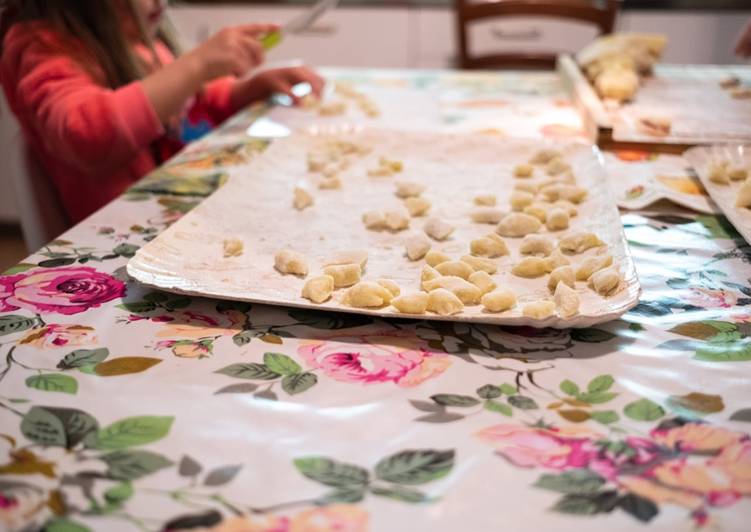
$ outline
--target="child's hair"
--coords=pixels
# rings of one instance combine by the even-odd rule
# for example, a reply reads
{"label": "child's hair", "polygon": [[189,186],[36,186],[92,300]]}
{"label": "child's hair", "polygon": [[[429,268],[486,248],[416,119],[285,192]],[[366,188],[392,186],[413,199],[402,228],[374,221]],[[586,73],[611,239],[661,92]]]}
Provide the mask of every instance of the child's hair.
{"label": "child's hair", "polygon": [[[0,0],[0,11],[2,15],[0,22],[0,44],[12,25],[19,22],[43,21],[62,34],[73,37],[81,41],[88,52],[93,55],[106,77],[104,81],[110,88],[116,88],[142,78],[145,74],[144,67],[135,55],[124,34],[121,23],[112,0]],[[151,38],[145,30],[145,24],[130,1],[131,12],[140,31],[142,40],[151,50],[154,57],[157,61]],[[157,35],[174,53],[178,52],[177,42],[171,29],[165,23]]]}

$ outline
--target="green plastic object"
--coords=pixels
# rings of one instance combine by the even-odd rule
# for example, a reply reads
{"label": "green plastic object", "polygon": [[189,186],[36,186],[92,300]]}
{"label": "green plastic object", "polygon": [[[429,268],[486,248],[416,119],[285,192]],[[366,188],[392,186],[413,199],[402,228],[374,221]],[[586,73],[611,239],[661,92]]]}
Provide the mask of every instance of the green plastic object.
{"label": "green plastic object", "polygon": [[282,36],[280,32],[276,31],[267,34],[261,37],[260,41],[264,49],[264,50],[268,50],[272,48],[281,42]]}

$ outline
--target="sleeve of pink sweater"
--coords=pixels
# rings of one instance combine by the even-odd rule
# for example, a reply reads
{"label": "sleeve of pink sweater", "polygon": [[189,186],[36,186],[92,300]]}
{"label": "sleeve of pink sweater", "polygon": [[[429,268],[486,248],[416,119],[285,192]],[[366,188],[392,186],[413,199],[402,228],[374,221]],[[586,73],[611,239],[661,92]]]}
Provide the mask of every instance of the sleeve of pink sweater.
{"label": "sleeve of pink sweater", "polygon": [[215,124],[219,124],[228,118],[239,109],[233,108],[231,94],[232,88],[236,80],[231,77],[224,77],[215,80],[209,83],[204,87],[203,98],[205,105]]}
{"label": "sleeve of pink sweater", "polygon": [[126,162],[163,134],[164,130],[139,81],[114,90],[99,85],[92,76],[70,57],[42,42],[35,33],[14,28],[5,36],[2,65],[3,84],[20,119],[28,124],[44,142],[46,149],[74,167],[87,171],[109,168]]}

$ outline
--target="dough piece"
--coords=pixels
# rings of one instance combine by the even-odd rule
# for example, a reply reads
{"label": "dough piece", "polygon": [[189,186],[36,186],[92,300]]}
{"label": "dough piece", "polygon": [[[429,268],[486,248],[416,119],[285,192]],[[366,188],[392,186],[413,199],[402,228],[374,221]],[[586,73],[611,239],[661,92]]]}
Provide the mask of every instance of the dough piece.
{"label": "dough piece", "polygon": [[482,194],[484,195],[479,195],[474,198],[474,204],[478,206],[483,206],[492,207],[496,206],[497,200],[495,195],[491,194]]}
{"label": "dough piece", "polygon": [[364,271],[367,264],[368,256],[368,251],[363,249],[344,249],[346,250],[335,251],[324,260],[323,266],[354,264],[359,264],[361,271]]}
{"label": "dough piece", "polygon": [[334,278],[328,275],[321,275],[308,279],[302,288],[302,297],[310,300],[315,303],[322,303],[329,299],[334,289]]}
{"label": "dough piece", "polygon": [[428,295],[427,310],[441,315],[446,316],[458,313],[462,311],[464,306],[457,296],[445,289],[439,288],[432,291]]}
{"label": "dough piece", "polygon": [[433,217],[428,219],[424,226],[424,230],[426,234],[435,240],[440,241],[446,240],[454,231],[454,226],[438,218]]}
{"label": "dough piece", "polygon": [[533,182],[519,182],[514,184],[513,190],[527,192],[532,194],[536,194],[539,189],[539,185]]}
{"label": "dough piece", "polygon": [[378,279],[376,282],[380,285],[385,288],[391,293],[393,297],[399,296],[401,292],[399,285],[394,281],[390,279]]}
{"label": "dough piece", "polygon": [[293,195],[293,204],[294,208],[301,211],[308,207],[313,205],[314,201],[312,195],[306,190],[302,187],[298,186],[294,188]]}
{"label": "dough piece", "polygon": [[665,137],[669,135],[671,131],[671,120],[666,117],[660,117],[655,116],[651,117],[642,117],[636,121],[636,129],[647,135],[657,137]]}
{"label": "dough piece", "polygon": [[405,241],[405,249],[407,257],[412,261],[416,261],[422,259],[430,250],[431,244],[428,238],[423,233],[417,233],[409,236]]}
{"label": "dough piece", "polygon": [[549,256],[555,248],[553,242],[548,238],[542,235],[531,234],[524,237],[519,248],[520,253],[524,255],[534,255],[544,257]]}
{"label": "dough piece", "polygon": [[487,258],[472,256],[474,255],[463,255],[460,260],[467,264],[471,267],[476,271],[483,271],[489,274],[495,274],[498,269],[497,265],[494,261]]}
{"label": "dough piece", "polygon": [[387,228],[392,231],[400,231],[409,227],[410,221],[409,213],[403,207],[383,211],[384,219],[384,223]]}
{"label": "dough piece", "polygon": [[739,188],[737,192],[735,206],[741,208],[747,207],[751,207],[751,180],[747,179]]}
{"label": "dough piece", "polygon": [[432,281],[441,277],[441,274],[431,266],[424,266],[421,272],[421,288],[426,291],[426,284]]}
{"label": "dough piece", "polygon": [[548,175],[553,176],[561,174],[566,171],[570,170],[571,166],[567,163],[559,156],[552,159],[547,163],[545,168]]}
{"label": "dough piece", "polygon": [[735,88],[730,90],[730,94],[732,98],[742,100],[751,99],[751,88],[745,87]]}
{"label": "dough piece", "polygon": [[574,316],[579,312],[580,300],[578,293],[572,288],[562,281],[560,281],[556,286],[554,292],[554,301],[559,315],[563,318],[568,318]]}
{"label": "dough piece", "polygon": [[487,293],[495,289],[498,286],[488,273],[488,272],[480,270],[473,273],[469,278],[469,282],[477,286],[481,294]]}
{"label": "dough piece", "polygon": [[474,268],[465,262],[459,261],[448,261],[436,265],[435,268],[442,276],[456,276],[466,280],[475,271]]}
{"label": "dough piece", "polygon": [[244,249],[244,245],[242,240],[238,239],[225,239],[223,242],[223,258],[237,257],[243,254]]}
{"label": "dough piece", "polygon": [[570,254],[578,254],[595,247],[606,245],[594,233],[588,232],[577,232],[568,235],[560,240],[559,247],[563,252]]}
{"label": "dough piece", "polygon": [[601,72],[595,79],[595,88],[601,97],[615,100],[619,102],[629,101],[633,98],[637,91],[639,86],[639,78],[637,74],[634,70],[626,68],[614,67],[616,68],[608,68]]}
{"label": "dough piece", "polygon": [[510,213],[502,219],[495,230],[499,235],[507,237],[523,237],[529,234],[537,232],[541,227],[541,222],[536,218],[527,214],[519,213]]}
{"label": "dough piece", "polygon": [[609,294],[616,290],[619,285],[621,280],[621,276],[617,269],[611,266],[611,267],[597,271],[589,279],[589,286],[599,294],[604,296]]}
{"label": "dough piece", "polygon": [[569,216],[572,217],[577,216],[578,210],[576,206],[571,202],[565,199],[559,199],[553,203],[553,207],[562,208],[568,211]]}
{"label": "dough piece", "polygon": [[346,112],[347,108],[347,104],[343,101],[333,101],[328,103],[322,103],[318,105],[318,114],[321,116],[337,116],[342,115]]}
{"label": "dough piece", "polygon": [[460,277],[454,276],[445,276],[426,282],[424,287],[429,293],[436,289],[444,289],[448,290],[458,297],[463,304],[473,305],[479,302],[481,295],[480,289],[475,285]]}
{"label": "dough piece", "polygon": [[390,291],[376,282],[368,281],[361,281],[348,289],[345,295],[344,301],[347,305],[358,308],[373,308],[382,307],[390,303],[393,297]]}
{"label": "dough piece", "polygon": [[582,263],[580,263],[575,272],[576,281],[588,281],[593,274],[598,271],[612,265],[613,259],[609,253],[604,255],[598,255],[586,258]]}
{"label": "dough piece", "polygon": [[498,288],[483,295],[481,299],[481,303],[487,312],[501,312],[513,308],[517,303],[517,298],[513,291],[508,288]]}
{"label": "dough piece", "polygon": [[568,229],[569,227],[570,220],[568,211],[558,207],[553,207],[548,213],[546,223],[547,231],[558,231]]}
{"label": "dough piece", "polygon": [[538,257],[526,257],[514,266],[511,271],[514,275],[525,278],[534,278],[542,276],[546,273],[546,260]]}
{"label": "dough piece", "polygon": [[741,166],[734,167],[728,167],[728,176],[731,181],[737,181],[746,180],[748,176],[748,173],[747,169]]}
{"label": "dough piece", "polygon": [[547,272],[550,273],[557,268],[561,266],[570,265],[570,260],[563,255],[559,249],[555,249],[550,256],[545,259],[546,262],[545,267]]}
{"label": "dough piece", "polygon": [[417,197],[409,197],[404,200],[404,205],[409,213],[411,217],[419,217],[425,215],[430,209],[432,205],[428,199],[419,196]]}
{"label": "dough piece", "polygon": [[308,171],[314,173],[323,171],[329,161],[328,157],[325,157],[324,155],[316,153],[308,153],[307,156]]}
{"label": "dough piece", "polygon": [[713,182],[720,184],[729,184],[728,165],[727,161],[722,162],[717,164],[712,165],[709,170],[708,179]]}
{"label": "dough piece", "polygon": [[731,76],[722,80],[721,80],[719,84],[721,88],[725,89],[729,89],[741,86],[741,79],[735,76]]}
{"label": "dough piece", "polygon": [[374,169],[368,170],[368,175],[374,177],[388,177],[400,172],[403,170],[403,162],[395,160],[390,160],[384,157],[379,158],[378,166]]}
{"label": "dough piece", "polygon": [[368,211],[362,215],[363,222],[367,229],[374,230],[382,230],[385,226],[385,216],[383,212],[379,211]]}
{"label": "dough piece", "polygon": [[532,157],[529,162],[534,165],[539,165],[546,164],[556,157],[560,157],[561,153],[556,150],[552,149],[541,149],[535,153]]}
{"label": "dough piece", "polygon": [[408,181],[396,181],[396,190],[395,192],[396,196],[405,199],[407,198],[420,196],[425,189],[424,185],[412,181]]}
{"label": "dough piece", "polygon": [[495,207],[477,207],[470,212],[470,216],[473,222],[480,223],[497,224],[505,215],[504,211]]}
{"label": "dough piece", "polygon": [[320,180],[318,184],[318,188],[324,190],[336,190],[342,188],[342,181],[338,176],[334,176],[329,178]]}
{"label": "dough piece", "polygon": [[527,192],[519,191],[513,191],[510,198],[510,204],[513,211],[522,211],[528,206],[532,204],[534,200],[533,194]]}
{"label": "dough piece", "polygon": [[560,281],[572,288],[575,288],[575,276],[572,267],[567,265],[565,266],[561,266],[552,271],[548,280],[547,287],[552,293],[555,289]]}
{"label": "dough piece", "polygon": [[399,312],[407,314],[424,314],[426,311],[429,297],[427,293],[421,292],[412,292],[414,293],[405,294],[394,298],[391,303]]}
{"label": "dough piece", "polygon": [[533,166],[530,164],[518,164],[514,169],[514,176],[518,178],[528,178],[533,176],[534,170]]}
{"label": "dough piece", "polygon": [[425,260],[428,265],[432,267],[435,267],[440,264],[451,260],[449,256],[439,251],[430,250],[425,256]]}
{"label": "dough piece", "polygon": [[540,320],[548,318],[554,314],[556,307],[555,302],[548,300],[541,300],[535,302],[529,303],[524,306],[522,310],[523,316]]}
{"label": "dough piece", "polygon": [[334,281],[334,286],[337,288],[352,286],[361,280],[361,268],[359,264],[345,264],[343,265],[334,265],[328,266],[323,269],[324,274],[332,277]]}
{"label": "dough piece", "polygon": [[564,184],[555,184],[543,188],[540,192],[546,201],[553,202],[562,199],[578,204],[582,202],[588,195],[587,190],[576,185]]}
{"label": "dough piece", "polygon": [[545,223],[547,218],[547,213],[550,207],[550,204],[538,202],[536,202],[524,208],[522,212],[538,219],[541,223]]}
{"label": "dough piece", "polygon": [[493,258],[510,254],[508,248],[502,237],[494,233],[487,235],[487,236],[472,240],[470,243],[470,251],[472,255]]}
{"label": "dough piece", "polygon": [[289,249],[284,249],[276,252],[274,259],[275,263],[274,266],[281,274],[290,274],[303,276],[307,276],[308,270],[307,260],[304,255]]}

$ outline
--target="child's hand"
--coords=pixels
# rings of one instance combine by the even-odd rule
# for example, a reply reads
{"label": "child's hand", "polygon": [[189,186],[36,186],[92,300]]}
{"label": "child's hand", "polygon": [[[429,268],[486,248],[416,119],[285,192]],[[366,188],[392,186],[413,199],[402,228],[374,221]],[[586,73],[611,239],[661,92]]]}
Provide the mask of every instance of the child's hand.
{"label": "child's hand", "polygon": [[738,55],[745,58],[751,57],[751,21],[749,21],[742,33],[736,45],[735,52]]}
{"label": "child's hand", "polygon": [[242,76],[251,69],[262,63],[264,59],[264,50],[258,39],[262,35],[278,30],[280,26],[273,24],[249,24],[225,28],[195,49],[191,53],[198,61],[205,81],[228,75]]}
{"label": "child's hand", "polygon": [[266,98],[275,93],[281,93],[290,97],[297,106],[301,99],[292,93],[292,86],[305,82],[311,84],[312,92],[316,97],[320,97],[321,91],[324,85],[324,79],[311,69],[304,66],[298,67],[291,67],[272,69],[259,73],[248,81],[248,91],[257,95],[261,98]]}

